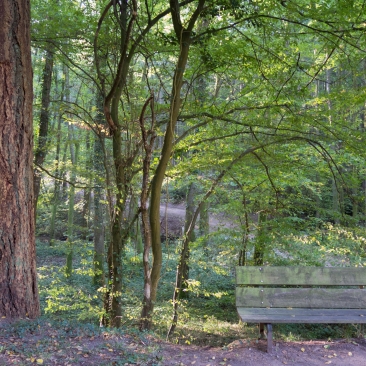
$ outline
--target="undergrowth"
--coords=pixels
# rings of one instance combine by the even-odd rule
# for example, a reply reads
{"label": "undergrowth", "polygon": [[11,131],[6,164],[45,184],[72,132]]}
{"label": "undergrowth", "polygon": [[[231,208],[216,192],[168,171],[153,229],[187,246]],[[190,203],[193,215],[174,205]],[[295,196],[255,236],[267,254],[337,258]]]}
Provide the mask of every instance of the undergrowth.
{"label": "undergrowth", "polygon": [[[209,245],[202,246],[200,242],[192,245],[190,260],[190,279],[188,289],[188,297],[180,302],[178,327],[170,341],[175,343],[220,346],[224,346],[238,339],[253,339],[258,335],[257,325],[241,323],[238,318],[235,305],[235,282],[234,275],[237,256],[232,254],[238,252],[237,237],[229,232],[222,232],[209,238]],[[79,324],[80,331],[95,332],[99,327],[100,319],[103,314],[102,301],[103,292],[94,286],[92,280],[92,243],[81,241],[75,245],[76,251],[73,266],[74,270],[71,277],[65,276],[66,246],[65,242],[57,242],[57,246],[49,247],[47,243],[37,240],[37,249],[39,285],[42,312],[47,321],[61,321]],[[365,239],[361,230],[348,231],[332,226],[318,230],[296,234],[290,233],[278,235],[274,229],[270,235],[265,252],[265,263],[273,265],[308,265],[365,266],[366,262],[364,257]],[[132,246],[127,246],[123,256],[123,314],[122,329],[127,332],[136,332],[143,298],[143,277],[141,257]],[[154,336],[165,340],[172,317],[172,308],[171,299],[173,292],[180,243],[171,243],[164,246],[164,257],[158,297],[154,313]],[[292,340],[346,338],[360,336],[360,328],[353,325],[334,325],[291,324],[273,326],[276,339]],[[250,249],[247,255],[247,260],[250,265]]]}

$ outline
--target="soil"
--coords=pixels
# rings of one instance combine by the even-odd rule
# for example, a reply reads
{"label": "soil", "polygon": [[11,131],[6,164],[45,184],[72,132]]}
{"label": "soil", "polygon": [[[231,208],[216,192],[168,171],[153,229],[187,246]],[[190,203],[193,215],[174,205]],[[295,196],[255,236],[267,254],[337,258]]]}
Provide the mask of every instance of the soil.
{"label": "soil", "polygon": [[291,365],[311,365],[366,366],[366,343],[365,339],[338,340],[329,342],[325,341],[289,342],[280,341],[275,343],[273,354],[266,353],[266,341],[247,340],[239,339],[224,347],[218,348],[168,344],[143,333],[127,334],[111,331],[94,331],[90,332],[78,328],[76,323],[72,326],[63,323],[51,324],[46,321],[22,321],[22,324],[8,322],[4,319],[0,319],[0,366],[15,365],[91,365],[100,366],[104,365],[177,366],[186,366],[190,365],[201,366],[251,366],[264,365],[268,366]]}

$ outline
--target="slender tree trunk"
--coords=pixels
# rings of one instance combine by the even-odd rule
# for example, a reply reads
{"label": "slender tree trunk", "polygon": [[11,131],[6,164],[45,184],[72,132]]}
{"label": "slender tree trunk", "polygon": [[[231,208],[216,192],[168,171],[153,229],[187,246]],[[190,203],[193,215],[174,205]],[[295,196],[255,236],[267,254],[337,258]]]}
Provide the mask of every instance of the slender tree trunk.
{"label": "slender tree trunk", "polygon": [[[105,259],[104,240],[105,237],[104,222],[103,218],[104,216],[103,204],[101,202],[103,198],[103,190],[99,182],[95,181],[96,187],[94,190],[94,224],[93,222],[94,233],[94,284],[102,286],[104,283],[104,263]],[[94,143],[94,171],[101,173],[103,169],[102,161],[102,151],[101,142],[97,136]]]}
{"label": "slender tree trunk", "polygon": [[73,130],[71,125],[69,125],[70,153],[72,165],[72,170],[70,179],[71,185],[69,189],[68,219],[67,240],[68,251],[67,252],[66,271],[66,275],[69,276],[72,274],[73,268],[72,261],[73,263],[74,241],[74,217],[75,211],[74,207],[75,201],[75,186],[74,186],[76,179],[76,168],[78,160],[79,150],[79,143],[73,143],[74,137]]}
{"label": "slender tree trunk", "polygon": [[[50,239],[49,243],[51,247],[54,245],[55,237],[55,229],[56,217],[57,211],[61,196],[61,182],[59,179],[55,179],[54,184],[54,190],[51,211],[50,227],[49,231]],[[56,178],[60,178],[62,176],[61,169],[60,159],[61,147],[61,128],[63,120],[61,112],[60,114],[59,112],[57,125],[56,144],[55,167],[55,174]],[[64,99],[65,85],[64,78],[62,78],[61,89],[61,94],[60,99],[62,100]]]}
{"label": "slender tree trunk", "polygon": [[[194,229],[190,230],[189,229],[194,216],[195,210],[195,205],[194,203],[196,195],[197,188],[195,183],[191,182],[188,188],[186,199],[186,210],[184,232],[184,236],[189,235],[188,243],[195,242],[195,234]],[[190,252],[189,245],[185,251],[185,258],[183,262],[182,273],[183,278],[182,281],[182,285],[180,291],[180,298],[187,298],[189,297],[187,280],[189,280],[189,262]]]}
{"label": "slender tree trunk", "polygon": [[34,206],[35,218],[36,220],[37,204],[41,183],[42,173],[39,167],[42,167],[47,153],[48,132],[49,124],[49,116],[50,96],[52,80],[53,63],[54,53],[53,46],[50,46],[46,51],[46,58],[43,73],[42,91],[41,108],[38,139],[38,143],[36,148],[34,162],[35,160],[34,179]]}
{"label": "slender tree trunk", "polygon": [[[143,258],[144,274],[144,292],[143,305],[140,320],[140,330],[146,330],[151,328],[151,319],[154,306],[154,300],[151,292],[152,282],[150,265],[149,260],[151,245],[151,234],[149,221],[148,208],[147,204],[148,200],[148,195],[150,171],[151,159],[156,135],[154,131],[154,100],[152,95],[145,103],[140,116],[140,125],[143,142],[144,151],[143,168],[143,174],[142,189],[140,199],[140,206],[144,244]],[[151,106],[152,118],[151,128],[149,132],[149,137],[145,125],[144,118],[145,110],[149,102]]]}
{"label": "slender tree trunk", "polygon": [[184,272],[184,268],[186,264],[186,253],[189,249],[189,238],[191,237],[191,233],[194,229],[198,215],[202,208],[202,206],[213,192],[216,187],[228,171],[238,162],[246,155],[254,149],[248,149],[232,160],[228,167],[220,173],[204,196],[201,201],[198,205],[191,220],[191,222],[183,239],[182,248],[180,259],[177,269],[176,282],[173,295],[173,317],[172,322],[170,328],[168,332],[168,337],[172,335],[177,325],[178,319],[178,311],[180,299],[180,295],[183,281]]}
{"label": "slender tree trunk", "polygon": [[200,212],[199,223],[199,230],[200,236],[208,236],[209,234],[209,206],[208,202],[205,202],[202,206],[202,208]]}
{"label": "slender tree trunk", "polygon": [[247,257],[247,255],[246,257],[250,229],[248,212],[247,207],[246,196],[243,188],[240,184],[243,193],[243,197],[242,201],[244,214],[244,223],[240,223],[243,228],[242,241],[242,247],[240,251],[239,252],[239,257],[238,266],[242,266],[246,265]]}
{"label": "slender tree trunk", "polygon": [[[94,240],[94,276],[93,281],[95,285],[99,285],[101,288],[105,283],[104,273],[105,253],[105,246],[104,242],[105,238],[104,221],[104,211],[102,202],[103,198],[103,191],[100,180],[98,177],[104,173],[104,169],[103,165],[104,157],[102,141],[102,136],[96,136],[94,140],[93,161],[93,165],[96,176],[94,182],[95,186],[94,191],[94,218],[93,222]],[[103,124],[102,111],[102,101],[98,97],[97,106],[98,114],[96,120],[98,124]]]}
{"label": "slender tree trunk", "polygon": [[[55,229],[56,215],[58,206],[60,199],[60,189],[61,183],[59,179],[55,179],[54,184],[54,190],[51,210],[50,229],[49,228],[50,242],[50,246],[54,246],[55,236]],[[55,176],[58,177],[60,176],[60,160],[61,138],[61,126],[62,118],[63,117],[59,116],[57,128],[56,156],[55,157]]]}
{"label": "slender tree trunk", "polygon": [[187,63],[191,40],[191,35],[195,24],[204,6],[205,0],[199,0],[197,7],[189,21],[187,29],[182,26],[180,15],[179,2],[176,0],[170,0],[171,13],[175,32],[180,45],[180,49],[174,75],[172,88],[171,103],[169,118],[165,133],[161,156],[152,181],[151,188],[150,213],[150,221],[153,261],[151,272],[151,295],[152,303],[155,303],[162,263],[162,253],[160,233],[160,203],[162,186],[168,164],[172,154],[175,128],[180,111],[181,103],[181,92],[183,81],[183,77]]}
{"label": "slender tree trunk", "polygon": [[30,41],[30,10],[29,1],[23,0],[5,0],[0,2],[0,83],[1,87],[0,96],[0,268],[0,315],[4,317],[36,317],[40,314],[36,270],[33,176],[32,166],[33,162],[32,143],[32,104],[33,100],[32,81],[32,71]]}
{"label": "slender tree trunk", "polygon": [[[89,230],[90,228],[90,216],[92,197],[92,188],[85,188],[83,191],[83,204],[81,222],[80,226],[82,231],[82,238],[85,240],[89,240],[90,234]],[[86,164],[88,171],[92,171],[93,159],[93,154],[91,150],[90,136],[90,132],[88,130],[86,138],[86,148],[87,160]],[[90,176],[89,181],[89,187],[92,187],[93,178],[94,177]]]}
{"label": "slender tree trunk", "polygon": [[[70,157],[72,165],[70,180],[71,184],[69,190],[69,195],[68,214],[67,237],[67,246],[66,271],[66,275],[69,276],[72,274],[72,270],[74,238],[74,209],[75,193],[76,169],[79,151],[79,144],[76,140],[74,133],[74,128],[69,122],[68,129],[68,136],[70,152]],[[66,102],[70,102],[69,77],[69,70],[65,67],[65,88]]]}
{"label": "slender tree trunk", "polygon": [[123,152],[122,134],[124,133],[124,129],[119,120],[119,115],[120,99],[125,86],[132,55],[127,54],[132,30],[137,14],[137,2],[134,0],[131,3],[133,10],[131,14],[128,2],[122,1],[118,10],[115,2],[110,2],[107,6],[103,14],[98,23],[98,34],[106,12],[113,6],[115,18],[120,28],[121,33],[120,42],[120,57],[115,77],[112,84],[111,90],[107,93],[105,89],[105,81],[101,71],[101,59],[97,57],[98,46],[96,48],[97,38],[95,40],[95,47],[96,63],[99,80],[102,86],[104,99],[104,113],[112,135],[113,156],[116,182],[116,198],[113,210],[111,200],[110,199],[111,229],[111,238],[108,249],[108,283],[109,287],[106,293],[104,303],[106,315],[103,321],[105,325],[111,325],[118,328],[121,324],[122,308],[122,252],[125,246],[127,235],[126,230],[126,224],[123,219],[123,214],[125,210],[126,201],[132,177],[131,169],[132,171],[133,158],[124,156]]}
{"label": "slender tree trunk", "polygon": [[267,217],[266,213],[265,213],[261,211],[258,216],[258,224],[257,235],[255,243],[254,252],[254,265],[259,266],[263,265],[264,261],[264,253],[267,239],[266,234],[267,230],[266,225]]}

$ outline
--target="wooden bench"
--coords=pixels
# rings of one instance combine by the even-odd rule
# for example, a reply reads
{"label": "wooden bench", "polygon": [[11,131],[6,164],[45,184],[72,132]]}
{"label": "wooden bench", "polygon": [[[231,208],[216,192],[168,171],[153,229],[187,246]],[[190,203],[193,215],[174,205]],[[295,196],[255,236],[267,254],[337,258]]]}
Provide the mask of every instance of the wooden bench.
{"label": "wooden bench", "polygon": [[366,268],[359,268],[343,267],[339,268],[309,267],[276,267],[266,266],[260,267],[245,266],[236,268],[236,304],[238,313],[243,322],[259,323],[261,339],[264,335],[264,324],[267,329],[267,351],[271,352],[273,347],[272,332],[272,323],[346,323],[361,324],[366,323],[366,290],[362,290],[366,282]]}

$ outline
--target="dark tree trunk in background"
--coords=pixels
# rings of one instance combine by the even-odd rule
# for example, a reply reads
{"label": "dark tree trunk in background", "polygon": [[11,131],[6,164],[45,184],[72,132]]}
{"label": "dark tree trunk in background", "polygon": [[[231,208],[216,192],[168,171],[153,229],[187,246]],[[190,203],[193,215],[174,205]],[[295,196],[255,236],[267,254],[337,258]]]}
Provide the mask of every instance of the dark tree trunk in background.
{"label": "dark tree trunk in background", "polygon": [[41,108],[39,130],[38,142],[35,151],[35,155],[34,159],[35,163],[34,176],[34,206],[35,218],[36,220],[37,204],[38,198],[40,190],[42,174],[41,169],[38,168],[43,166],[47,151],[49,119],[50,94],[51,88],[52,79],[53,61],[53,46],[46,51],[46,58],[43,73],[42,91]]}
{"label": "dark tree trunk in background", "polygon": [[257,235],[255,243],[253,259],[254,261],[254,265],[259,266],[263,265],[264,261],[264,253],[266,245],[268,239],[266,235],[267,235],[267,230],[266,226],[267,218],[267,214],[261,211],[262,212],[259,212],[258,220],[258,224]]}
{"label": "dark tree trunk in background", "polygon": [[8,317],[37,317],[40,311],[36,275],[35,250],[35,241],[33,189],[33,176],[32,165],[33,161],[32,146],[32,72],[30,46],[30,8],[29,1],[23,0],[5,0],[0,2],[0,178],[0,315]]}

